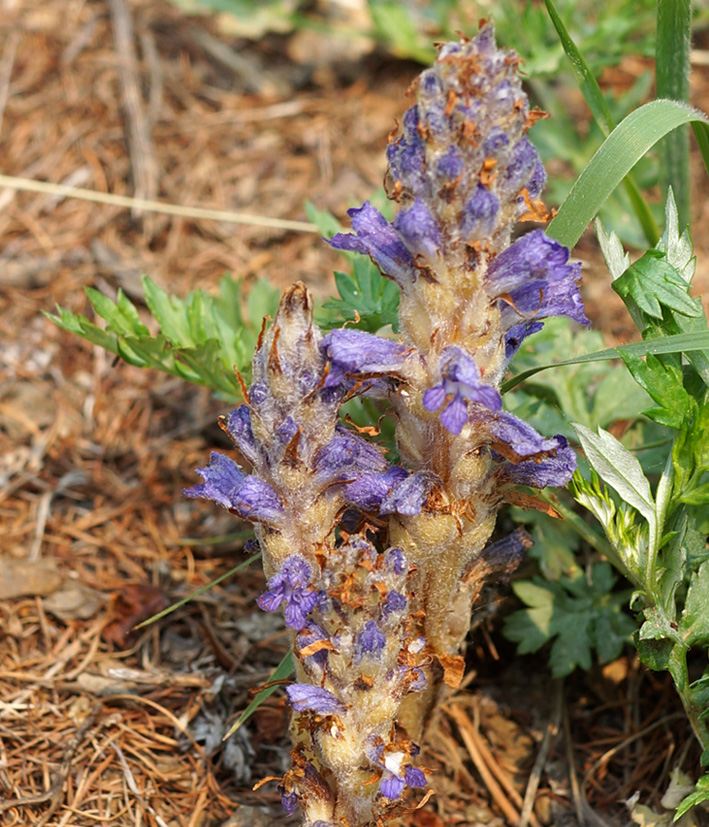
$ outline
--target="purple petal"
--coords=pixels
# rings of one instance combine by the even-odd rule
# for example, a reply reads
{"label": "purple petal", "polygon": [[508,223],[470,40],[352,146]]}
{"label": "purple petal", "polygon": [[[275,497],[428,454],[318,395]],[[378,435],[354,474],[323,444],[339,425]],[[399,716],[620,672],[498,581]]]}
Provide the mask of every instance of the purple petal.
{"label": "purple petal", "polygon": [[423,395],[422,401],[425,409],[429,411],[436,411],[442,406],[446,398],[446,391],[442,383],[426,390]]}
{"label": "purple petal", "polygon": [[332,331],[323,339],[322,346],[334,365],[351,374],[388,374],[395,373],[401,369],[412,350],[404,345],[363,331],[346,328]]}
{"label": "purple petal", "polygon": [[375,621],[371,620],[365,624],[364,630],[358,635],[355,644],[355,663],[357,663],[366,657],[379,657],[386,644],[386,638],[384,634],[378,627]]}
{"label": "purple petal", "polygon": [[382,500],[379,513],[384,514],[398,513],[407,516],[414,516],[419,514],[428,496],[432,483],[429,474],[419,472],[410,475],[396,484]]}
{"label": "purple petal", "polygon": [[320,715],[337,714],[343,714],[346,710],[345,705],[328,690],[310,685],[296,683],[287,687],[286,691],[290,704],[296,712],[313,711]]}
{"label": "purple petal", "polygon": [[247,405],[241,405],[230,413],[226,420],[226,430],[240,451],[250,462],[255,463],[259,455],[259,446],[254,437],[252,430],[250,410]]}
{"label": "purple petal", "polygon": [[420,253],[431,259],[436,259],[442,240],[441,230],[434,216],[428,207],[422,200],[417,198],[410,207],[398,213],[393,223],[394,228],[398,231],[405,241],[409,249],[415,254]]}
{"label": "purple petal", "polygon": [[400,778],[387,771],[385,771],[380,784],[380,790],[382,795],[391,800],[399,798],[405,787],[405,782],[403,778]]}
{"label": "purple petal", "polygon": [[387,595],[381,609],[382,618],[388,619],[392,614],[404,612],[407,609],[408,601],[404,594],[394,591],[390,591]]}
{"label": "purple petal", "polygon": [[183,494],[192,498],[202,498],[214,501],[226,508],[232,508],[232,495],[235,489],[242,483],[246,476],[232,460],[224,455],[213,451],[210,456],[210,461],[207,467],[196,469],[205,482],[188,489],[183,489]]}
{"label": "purple petal", "polygon": [[489,295],[494,298],[514,291],[519,288],[540,282],[545,283],[557,280],[568,282],[569,278],[576,279],[579,274],[577,266],[567,264],[570,250],[544,234],[543,230],[537,229],[523,236],[502,252],[492,261],[488,270],[486,288]]}
{"label": "purple petal", "polygon": [[427,783],[425,775],[422,770],[408,765],[405,770],[405,782],[411,787],[425,787]]}
{"label": "purple petal", "polygon": [[408,563],[403,551],[399,548],[390,548],[385,553],[385,564],[395,575],[401,575],[407,572],[408,568]]}
{"label": "purple petal", "polygon": [[281,792],[281,805],[288,815],[292,815],[295,811],[297,806],[297,795],[293,792],[287,793],[279,788]]}
{"label": "purple petal", "polygon": [[395,466],[380,474],[370,473],[364,473],[345,487],[345,496],[350,503],[366,511],[374,511],[379,510],[383,500],[396,484],[407,477],[407,472],[402,468]]}
{"label": "purple petal", "polygon": [[484,549],[480,557],[486,561],[486,565],[491,566],[497,571],[508,572],[513,570],[521,561],[524,554],[531,546],[533,542],[529,534],[519,526],[515,531],[503,538],[491,544]]}
{"label": "purple petal", "polygon": [[516,464],[506,463],[501,469],[502,477],[508,482],[519,485],[525,485],[541,489],[548,486],[563,487],[570,481],[576,468],[576,455],[573,449],[569,447],[566,439],[560,435],[555,437],[558,447],[556,456],[545,458],[539,461],[527,461]]}
{"label": "purple petal", "polygon": [[526,183],[540,162],[538,152],[525,135],[512,149],[510,155],[510,160],[504,173],[506,187],[512,192],[519,191]]}
{"label": "purple petal", "polygon": [[345,234],[337,234],[327,242],[336,249],[354,251],[369,255],[385,275],[389,276],[402,286],[411,284],[416,280],[417,274],[414,265],[414,257],[396,230],[368,200],[361,208],[350,209],[348,213],[352,220],[352,225],[355,235]]}
{"label": "purple petal", "polygon": [[549,439],[542,436],[533,427],[507,411],[500,411],[493,417],[485,416],[484,413],[476,412],[475,417],[477,421],[484,425],[494,440],[510,447],[519,457],[531,457],[557,450],[559,446],[556,438]]}
{"label": "purple petal", "polygon": [[331,481],[363,472],[380,472],[387,468],[387,463],[385,459],[375,446],[358,436],[338,427],[337,435],[327,443],[319,450],[314,459],[314,466],[318,479],[324,481]]}
{"label": "purple petal", "polygon": [[495,226],[500,206],[498,197],[487,190],[483,185],[479,183],[474,194],[468,199],[463,208],[461,227],[461,232],[464,238],[469,240],[482,238],[490,235]]}
{"label": "purple petal", "polygon": [[585,314],[581,297],[578,287],[578,279],[580,275],[580,263],[571,266],[572,271],[567,279],[544,282],[538,281],[513,291],[510,295],[513,306],[505,305],[502,309],[501,316],[503,325],[512,326],[518,321],[521,315],[537,319],[555,316],[565,316],[582,325],[587,327],[591,324]]}
{"label": "purple petal", "polygon": [[526,321],[518,324],[509,329],[505,335],[506,358],[509,360],[517,351],[526,337],[539,331],[544,327],[544,322],[538,322]]}
{"label": "purple petal", "polygon": [[455,435],[459,435],[468,420],[468,408],[463,398],[458,393],[446,407],[440,417],[440,421],[448,431]]}
{"label": "purple petal", "polygon": [[284,515],[284,509],[281,499],[272,487],[256,476],[248,476],[244,481],[232,494],[232,507],[243,517],[251,521],[262,522],[278,522]]}

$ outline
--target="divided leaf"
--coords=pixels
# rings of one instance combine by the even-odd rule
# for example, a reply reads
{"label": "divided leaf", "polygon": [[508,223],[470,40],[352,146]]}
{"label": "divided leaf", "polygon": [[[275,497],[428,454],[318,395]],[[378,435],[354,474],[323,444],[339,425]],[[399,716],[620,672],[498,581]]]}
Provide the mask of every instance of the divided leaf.
{"label": "divided leaf", "polygon": [[662,319],[662,306],[668,307],[685,316],[692,317],[700,315],[701,310],[687,293],[687,283],[675,267],[670,264],[665,253],[659,250],[648,250],[639,260],[630,266],[626,272],[612,283],[612,288],[627,302],[629,298],[650,317]]}

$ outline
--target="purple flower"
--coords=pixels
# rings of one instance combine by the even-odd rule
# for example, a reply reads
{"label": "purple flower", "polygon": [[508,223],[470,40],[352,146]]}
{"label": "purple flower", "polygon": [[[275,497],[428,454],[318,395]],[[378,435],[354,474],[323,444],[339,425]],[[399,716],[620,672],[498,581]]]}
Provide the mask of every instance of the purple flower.
{"label": "purple flower", "polygon": [[442,381],[437,385],[426,390],[423,396],[423,406],[430,411],[435,411],[446,405],[440,416],[441,422],[451,433],[458,435],[468,420],[467,400],[481,403],[491,410],[496,411],[501,408],[501,398],[499,393],[494,387],[484,384],[480,378],[480,372],[473,358],[458,347],[450,346],[443,351],[440,358],[440,370]]}
{"label": "purple flower", "polygon": [[546,439],[530,425],[509,412],[503,411],[496,412],[492,417],[476,410],[473,414],[473,419],[487,431],[494,443],[499,443],[494,448],[504,454],[504,447],[510,448],[517,457],[536,457],[555,452],[561,446],[557,438]]}
{"label": "purple flower", "polygon": [[478,184],[473,194],[466,202],[463,209],[461,228],[462,235],[467,239],[484,237],[490,235],[495,226],[500,207],[499,199],[482,184]]}
{"label": "purple flower", "polygon": [[517,485],[525,485],[541,489],[548,486],[563,487],[570,481],[576,468],[576,454],[563,436],[559,435],[554,438],[556,442],[556,455],[537,461],[531,460],[516,464],[506,463],[500,468],[499,475],[501,480]]}
{"label": "purple flower", "polygon": [[545,326],[543,322],[526,321],[515,325],[506,332],[505,337],[505,346],[506,350],[505,354],[508,361],[514,355],[521,345],[525,338],[541,330]]}
{"label": "purple flower", "polygon": [[208,467],[195,469],[203,477],[204,483],[182,491],[187,497],[209,499],[253,522],[260,522],[278,524],[284,516],[284,509],[282,501],[274,489],[258,477],[245,475],[231,459],[216,452],[212,452]]}
{"label": "purple flower", "polygon": [[379,629],[375,621],[371,620],[365,624],[363,631],[357,637],[355,644],[355,653],[354,660],[356,664],[366,657],[380,657],[383,650],[386,644],[386,637],[383,632]]}
{"label": "purple flower", "polygon": [[278,789],[281,795],[281,803],[283,808],[288,815],[291,815],[295,812],[298,800],[295,792],[287,793],[281,785]]}
{"label": "purple flower", "polygon": [[398,231],[406,243],[408,248],[415,254],[421,254],[430,259],[435,259],[439,251],[442,238],[441,231],[436,219],[427,205],[420,199],[415,199],[410,207],[398,213],[393,223],[394,228]]}
{"label": "purple flower", "polygon": [[286,625],[297,630],[302,629],[306,622],[307,615],[314,607],[318,599],[317,592],[309,588],[311,573],[311,567],[306,561],[297,555],[293,555],[284,562],[280,571],[268,581],[268,590],[258,598],[257,603],[263,611],[275,611],[285,602],[285,619]]}
{"label": "purple flower", "polygon": [[384,275],[388,276],[398,283],[402,288],[414,282],[418,276],[414,263],[414,257],[395,228],[380,213],[368,200],[362,207],[348,210],[355,234],[337,234],[328,240],[329,245],[337,249],[356,252],[368,255],[379,267]]}
{"label": "purple flower", "polygon": [[323,339],[322,346],[331,362],[347,374],[362,375],[387,375],[400,372],[412,350],[395,341],[361,331],[346,328],[332,331]]}
{"label": "purple flower", "polygon": [[508,305],[503,310],[503,323],[508,327],[513,327],[523,317],[527,319],[540,319],[555,315],[564,315],[584,325],[590,324],[583,311],[578,285],[580,278],[580,263],[568,264],[569,252],[567,248],[545,235],[542,230],[534,230],[521,238],[498,255],[488,268],[486,288],[491,298],[504,298]]}
{"label": "purple flower", "polygon": [[326,689],[306,684],[295,683],[287,687],[286,692],[290,703],[293,709],[298,712],[311,711],[323,716],[333,714],[342,714],[347,711],[345,705],[334,695]]}
{"label": "purple flower", "polygon": [[403,552],[400,548],[390,548],[385,553],[384,557],[387,568],[397,575],[401,575],[407,572],[408,568],[408,562]]}
{"label": "purple flower", "polygon": [[406,516],[414,516],[419,514],[428,497],[429,492],[433,484],[432,476],[425,472],[418,472],[408,476],[395,484],[382,499],[379,510],[382,515],[396,513]]}
{"label": "purple flower", "polygon": [[259,455],[259,446],[253,434],[252,430],[250,408],[246,405],[241,405],[230,413],[226,418],[220,420],[224,428],[240,451],[251,463],[255,463]]}
{"label": "purple flower", "polygon": [[344,492],[347,499],[351,504],[365,511],[379,511],[383,501],[396,485],[407,478],[408,474],[404,468],[394,466],[381,473],[363,473],[345,487]]}
{"label": "purple flower", "polygon": [[478,560],[485,563],[486,571],[491,569],[506,572],[512,571],[520,563],[523,553],[534,544],[529,534],[519,526],[515,531],[503,538],[487,546],[483,551]]}
{"label": "purple flower", "polygon": [[518,192],[527,182],[539,163],[539,156],[535,148],[525,135],[512,149],[506,170],[504,172],[505,186],[511,194]]}
{"label": "purple flower", "polygon": [[407,610],[408,601],[405,595],[395,591],[389,591],[382,605],[381,612],[383,618],[385,619],[389,618],[392,614],[398,614]]}
{"label": "purple flower", "polygon": [[[296,637],[296,641],[297,651],[302,655],[301,651],[318,643],[330,640],[324,630],[315,622],[307,618],[303,626],[298,633]],[[327,661],[329,646],[324,646],[309,655],[304,656],[310,659],[322,669]]]}
{"label": "purple flower", "polygon": [[424,772],[410,765],[411,755],[415,755],[418,751],[418,747],[412,743],[409,750],[395,750],[391,748],[387,749],[380,744],[375,751],[375,762],[384,769],[380,785],[380,790],[383,796],[393,800],[399,798],[407,785],[411,787],[423,787],[427,784]]}
{"label": "purple flower", "polygon": [[364,472],[381,472],[387,468],[387,462],[376,447],[357,435],[350,432],[338,425],[335,436],[319,450],[314,459],[314,468],[318,479],[324,483],[355,476]]}

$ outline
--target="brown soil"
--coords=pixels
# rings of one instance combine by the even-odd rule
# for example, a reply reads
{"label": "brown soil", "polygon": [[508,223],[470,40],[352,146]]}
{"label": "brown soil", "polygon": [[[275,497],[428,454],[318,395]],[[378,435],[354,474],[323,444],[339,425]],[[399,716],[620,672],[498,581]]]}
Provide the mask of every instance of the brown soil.
{"label": "brown soil", "polygon": [[[143,272],[177,295],[198,286],[211,290],[226,270],[248,282],[264,276],[280,287],[301,278],[322,298],[339,259],[315,234],[147,213],[0,188],[0,478],[0,627],[0,823],[10,826],[93,827],[98,824],[196,827],[285,824],[274,783],[251,789],[262,777],[282,775],[288,763],[285,706],[277,693],[226,747],[220,738],[283,656],[288,642],[280,624],[254,607],[263,579],[256,566],[228,579],[160,623],[135,632],[134,625],[228,571],[243,560],[244,538],[210,545],[202,540],[245,529],[208,505],[186,500],[180,492],[222,437],[214,423],[224,407],[205,390],[129,366],[51,325],[40,313],[60,304],[75,312],[91,313],[82,289],[89,284],[113,297],[119,287],[138,302]],[[384,171],[383,147],[418,67],[382,57],[363,58],[338,70],[325,63],[311,71],[287,58],[288,38],[270,37],[257,44],[229,41],[242,61],[229,71],[199,34],[217,34],[208,20],[186,18],[164,0],[143,0],[129,6],[138,58],[134,67],[116,41],[109,3],[79,0],[7,0],[0,23],[0,155],[4,174],[171,202],[304,221],[304,199],[341,216],[380,185]],[[426,758],[437,771],[436,795],[406,822],[423,827],[506,823],[518,812],[544,734],[552,736],[531,823],[572,823],[584,799],[608,820],[623,819],[621,802],[638,790],[643,801],[656,802],[677,759],[695,759],[691,738],[668,683],[626,657],[552,690],[543,659],[512,659],[491,615],[478,626],[470,651],[468,683],[446,707]],[[631,332],[591,241],[583,242],[590,317],[613,343]],[[699,232],[700,285],[707,286],[707,238]],[[709,74],[702,68],[696,79],[698,102],[709,100]],[[134,86],[138,107],[125,104],[121,71]]]}

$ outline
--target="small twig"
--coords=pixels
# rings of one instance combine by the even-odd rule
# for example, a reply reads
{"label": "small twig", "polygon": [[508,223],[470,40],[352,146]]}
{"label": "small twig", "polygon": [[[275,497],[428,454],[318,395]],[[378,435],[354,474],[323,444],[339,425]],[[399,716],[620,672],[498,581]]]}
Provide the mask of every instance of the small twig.
{"label": "small twig", "polygon": [[[140,89],[138,62],[135,50],[133,24],[126,0],[109,0],[116,53],[118,57],[118,68],[128,132],[128,143],[134,180],[135,193],[138,198],[153,199],[157,192],[158,168],[153,144],[143,108]],[[133,213],[138,214],[137,208]]]}
{"label": "small twig", "polygon": [[159,118],[163,100],[163,85],[160,59],[152,32],[148,29],[140,32],[141,49],[147,63],[150,81],[147,114],[148,123],[151,128],[155,125]]}
{"label": "small twig", "polygon": [[459,707],[452,705],[448,709],[448,713],[458,725],[460,734],[469,754],[485,785],[495,802],[502,811],[505,818],[510,825],[517,825],[519,814],[495,778],[485,761],[479,749],[474,736],[470,720]]}
{"label": "small twig", "polygon": [[575,759],[571,735],[570,724],[567,705],[562,702],[562,710],[564,733],[564,737],[567,756],[568,769],[572,798],[578,823],[581,827],[586,823],[585,812],[585,801],[582,795],[576,771]]}
{"label": "small twig", "polygon": [[9,94],[10,81],[14,64],[19,35],[17,31],[12,31],[6,44],[4,53],[0,67],[0,134],[1,136],[5,109]]}
{"label": "small twig", "polygon": [[272,228],[305,232],[318,232],[317,227],[312,223],[292,220],[250,215],[238,212],[194,207],[185,207],[168,203],[99,192],[88,189],[4,175],[0,174],[0,186],[18,190],[62,195],[92,202],[160,213],[188,218],[230,222]]}
{"label": "small twig", "polygon": [[563,703],[563,690],[564,684],[563,679],[555,679],[554,684],[554,696],[552,714],[544,734],[541,745],[527,783],[519,821],[517,827],[526,827],[528,823],[532,823],[533,809],[541,777],[550,751],[558,733],[561,720]]}

